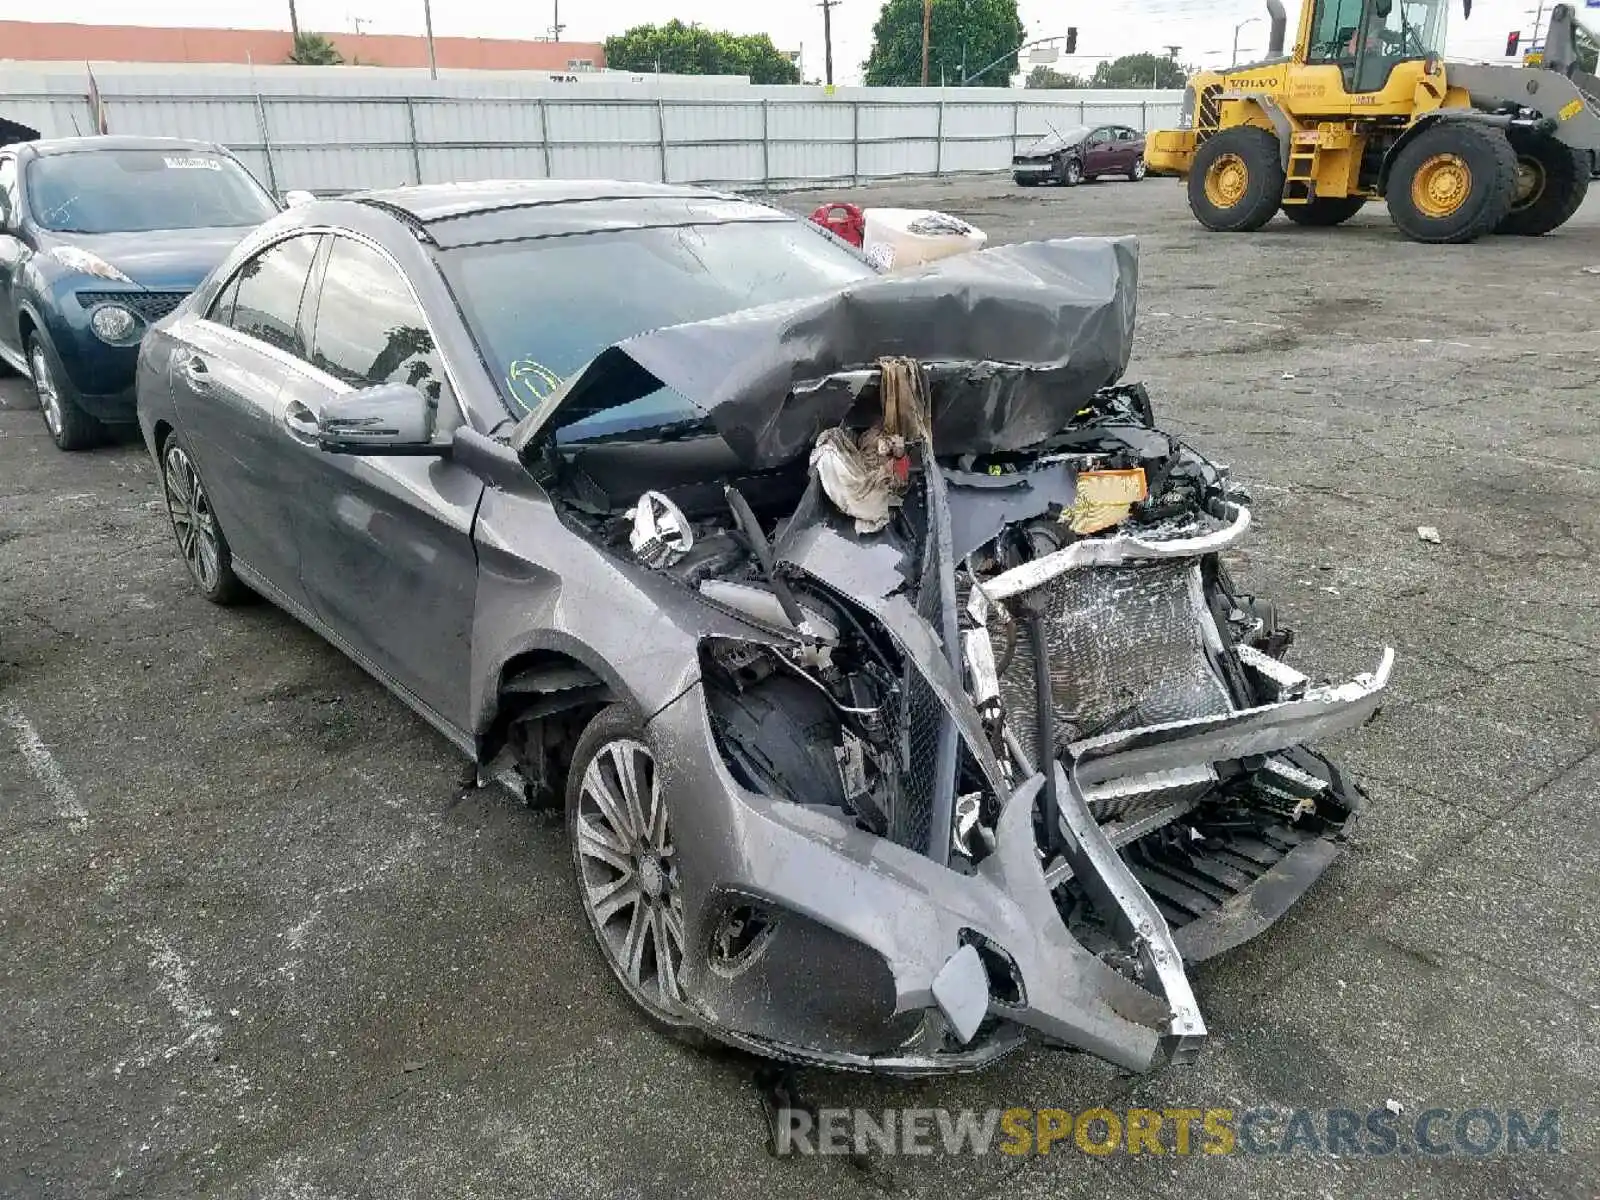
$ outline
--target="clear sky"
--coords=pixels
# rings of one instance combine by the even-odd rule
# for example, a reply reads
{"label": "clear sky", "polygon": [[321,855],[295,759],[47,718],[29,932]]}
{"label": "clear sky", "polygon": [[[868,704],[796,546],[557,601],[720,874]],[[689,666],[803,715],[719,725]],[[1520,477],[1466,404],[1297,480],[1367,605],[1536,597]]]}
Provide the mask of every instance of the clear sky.
{"label": "clear sky", "polygon": [[[1263,50],[1266,37],[1265,6],[1255,0],[1098,0],[1090,5],[1053,0],[1021,0],[1024,24],[1034,37],[1063,33],[1069,24],[1079,28],[1079,54],[1107,57],[1180,45],[1179,59],[1189,64],[1224,65],[1230,56],[1235,23],[1262,16],[1239,31],[1241,58]],[[740,32],[767,32],[782,49],[803,48],[806,77],[822,76],[822,15],[814,0],[560,0],[566,39],[596,41],[635,24],[676,18]],[[33,11],[60,21],[287,28],[287,0],[150,0],[55,0]],[[555,0],[435,0],[436,35],[519,37],[548,36]],[[306,29],[354,31],[358,19],[364,32],[422,32],[422,0],[297,0],[301,25]],[[1532,31],[1534,0],[1476,0],[1471,21],[1461,19],[1460,0],[1452,0],[1449,54],[1472,59],[1501,55],[1509,30]],[[868,54],[880,0],[842,0],[833,10],[836,82],[859,83],[860,65]],[[1093,70],[1093,56],[1074,64],[1058,63],[1058,69]],[[1298,9],[1295,0],[1285,0],[1292,32]],[[7,16],[23,16],[9,4]]]}

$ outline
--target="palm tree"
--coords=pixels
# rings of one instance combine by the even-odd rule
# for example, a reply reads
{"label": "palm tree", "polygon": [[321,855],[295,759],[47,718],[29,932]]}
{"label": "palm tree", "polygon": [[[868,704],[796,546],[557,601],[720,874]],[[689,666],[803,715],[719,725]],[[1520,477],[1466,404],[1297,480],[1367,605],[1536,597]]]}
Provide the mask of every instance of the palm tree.
{"label": "palm tree", "polygon": [[287,59],[288,62],[301,65],[341,65],[344,61],[342,55],[334,45],[325,35],[318,33],[294,34],[293,47]]}

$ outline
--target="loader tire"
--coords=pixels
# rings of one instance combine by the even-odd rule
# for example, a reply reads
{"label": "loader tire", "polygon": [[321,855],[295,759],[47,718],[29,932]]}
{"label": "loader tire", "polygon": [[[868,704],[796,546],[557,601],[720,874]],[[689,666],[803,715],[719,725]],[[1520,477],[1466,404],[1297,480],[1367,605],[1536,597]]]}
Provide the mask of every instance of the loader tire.
{"label": "loader tire", "polygon": [[1207,139],[1196,152],[1187,183],[1189,205],[1197,220],[1209,230],[1225,232],[1252,232],[1261,229],[1280,208],[1285,176],[1276,135],[1256,126],[1239,126],[1222,131]]}
{"label": "loader tire", "polygon": [[1517,187],[1511,211],[1497,226],[1496,233],[1538,237],[1560,227],[1577,211],[1586,196],[1590,180],[1590,163],[1588,152],[1577,151],[1549,137],[1541,137],[1514,130],[1508,136],[1517,158]]}
{"label": "loader tire", "polygon": [[1465,121],[1442,121],[1419,133],[1398,155],[1388,181],[1386,199],[1390,215],[1399,231],[1410,240],[1429,244],[1466,243],[1495,231],[1510,211],[1516,192],[1516,155],[1501,129]]}
{"label": "loader tire", "polygon": [[1329,227],[1338,225],[1349,219],[1364,206],[1366,198],[1359,196],[1315,198],[1304,204],[1287,204],[1283,206],[1283,214],[1294,223],[1310,227]]}

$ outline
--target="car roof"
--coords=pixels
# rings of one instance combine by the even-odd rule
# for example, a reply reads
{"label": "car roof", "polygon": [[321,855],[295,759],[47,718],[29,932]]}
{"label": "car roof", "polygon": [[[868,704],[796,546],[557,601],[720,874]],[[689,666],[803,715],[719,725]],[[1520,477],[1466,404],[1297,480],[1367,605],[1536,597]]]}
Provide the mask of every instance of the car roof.
{"label": "car roof", "polygon": [[539,180],[424,185],[349,194],[292,209],[305,224],[325,220],[359,222],[352,209],[380,212],[397,219],[442,249],[631,229],[759,221],[792,223],[794,216],[743,196],[686,186],[604,180]]}
{"label": "car roof", "polygon": [[122,135],[100,135],[79,137],[44,139],[22,143],[38,155],[52,155],[98,151],[153,150],[191,149],[217,153],[220,149],[216,143],[178,138]]}
{"label": "car roof", "polygon": [[681,185],[604,180],[533,179],[529,180],[493,180],[469,183],[417,185],[355,193],[343,198],[403,211],[422,224],[516,208],[612,200],[728,198],[723,193]]}

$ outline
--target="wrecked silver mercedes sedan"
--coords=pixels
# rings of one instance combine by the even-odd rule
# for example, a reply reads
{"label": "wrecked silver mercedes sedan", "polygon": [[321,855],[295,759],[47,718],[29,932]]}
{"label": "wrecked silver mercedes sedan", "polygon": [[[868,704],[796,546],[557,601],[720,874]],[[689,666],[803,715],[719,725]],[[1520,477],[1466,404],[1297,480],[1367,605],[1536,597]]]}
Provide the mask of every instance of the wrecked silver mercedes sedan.
{"label": "wrecked silver mercedes sedan", "polygon": [[1292,637],[1222,564],[1250,527],[1248,500],[1227,473],[1157,427],[1144,389],[1120,382],[1133,336],[1137,254],[1131,240],[1079,239],[1001,247],[888,277],[803,223],[740,199],[660,186],[549,183],[413,189],[306,205],[267,224],[143,344],[139,410],[186,564],[210,599],[261,592],[343,648],[478,762],[482,778],[511,765],[534,802],[564,799],[576,883],[596,942],[626,993],[659,1025],[795,1062],[912,1073],[977,1068],[1036,1035],[1139,1071],[1193,1056],[1206,1034],[1185,967],[1252,937],[1285,911],[1334,858],[1360,793],[1307,744],[1367,720],[1381,699],[1393,656],[1344,685],[1317,685],[1281,660]]}

